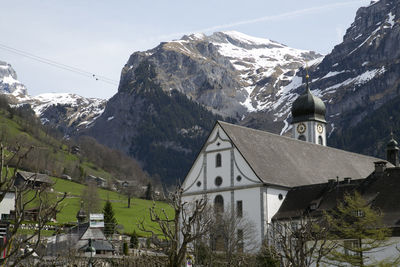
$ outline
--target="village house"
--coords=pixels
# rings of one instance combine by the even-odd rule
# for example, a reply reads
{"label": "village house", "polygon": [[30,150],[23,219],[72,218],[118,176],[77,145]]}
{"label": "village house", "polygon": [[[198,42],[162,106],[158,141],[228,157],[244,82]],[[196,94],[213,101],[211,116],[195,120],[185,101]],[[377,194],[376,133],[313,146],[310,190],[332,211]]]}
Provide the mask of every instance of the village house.
{"label": "village house", "polygon": [[20,186],[26,184],[27,184],[34,188],[38,188],[43,186],[45,187],[49,187],[53,185],[53,181],[51,180],[47,174],[35,173],[23,171],[18,171],[16,175],[15,184],[16,186]]}
{"label": "village house", "polygon": [[107,185],[107,180],[101,177],[97,177],[93,175],[88,175],[85,180],[87,184],[88,183],[92,183],[96,184],[99,187],[106,187]]}

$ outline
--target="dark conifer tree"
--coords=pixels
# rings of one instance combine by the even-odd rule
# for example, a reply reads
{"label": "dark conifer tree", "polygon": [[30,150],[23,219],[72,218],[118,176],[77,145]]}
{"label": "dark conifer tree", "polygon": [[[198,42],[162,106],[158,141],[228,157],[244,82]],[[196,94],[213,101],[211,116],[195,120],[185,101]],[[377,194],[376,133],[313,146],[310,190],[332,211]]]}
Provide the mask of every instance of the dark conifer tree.
{"label": "dark conifer tree", "polygon": [[112,236],[114,233],[116,228],[117,222],[116,217],[115,219],[114,213],[111,202],[108,199],[104,206],[103,210],[104,216],[104,232],[106,236]]}

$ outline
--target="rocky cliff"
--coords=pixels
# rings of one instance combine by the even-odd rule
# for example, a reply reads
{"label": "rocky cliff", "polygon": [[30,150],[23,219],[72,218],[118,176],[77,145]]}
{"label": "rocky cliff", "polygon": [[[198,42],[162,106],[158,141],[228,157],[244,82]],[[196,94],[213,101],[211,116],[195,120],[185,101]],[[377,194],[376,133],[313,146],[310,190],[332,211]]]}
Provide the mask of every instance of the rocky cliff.
{"label": "rocky cliff", "polygon": [[108,101],[104,112],[92,125],[81,132],[95,137],[99,142],[116,149],[123,151],[141,162],[145,170],[155,177],[159,177],[164,184],[174,184],[183,178],[190,167],[201,146],[205,140],[215,121],[223,118],[212,113],[199,104],[191,100],[185,95],[177,90],[164,91],[158,82],[158,74],[153,64],[148,61],[143,61],[135,68],[132,78],[129,83],[121,84],[119,92]]}
{"label": "rocky cliff", "polygon": [[[325,56],[321,63],[314,66],[310,72],[312,80],[311,86],[314,93],[322,97],[327,104],[328,112],[328,120],[332,132],[340,133],[342,129],[355,126],[371,113],[392,99],[399,95],[400,73],[400,2],[395,0],[382,0],[372,2],[370,6],[359,8],[354,21],[346,32],[342,43],[334,47],[331,53]],[[304,71],[300,70],[298,76],[304,75]],[[299,87],[293,90],[299,92]]]}
{"label": "rocky cliff", "polygon": [[228,32],[218,32],[208,36],[201,34],[194,34],[183,37],[179,40],[162,43],[154,49],[142,52],[136,52],[132,54],[122,71],[120,86],[120,90],[130,84],[134,79],[134,71],[141,62],[148,61],[154,65],[157,73],[157,81],[163,90],[167,92],[174,89],[186,95],[195,101],[204,105],[218,115],[233,117],[240,120],[249,113],[272,108],[282,92],[282,88],[290,84],[295,75],[296,70],[304,65],[306,61],[312,61],[322,56],[314,52],[290,48],[277,42],[266,39],[253,37],[234,31]]}

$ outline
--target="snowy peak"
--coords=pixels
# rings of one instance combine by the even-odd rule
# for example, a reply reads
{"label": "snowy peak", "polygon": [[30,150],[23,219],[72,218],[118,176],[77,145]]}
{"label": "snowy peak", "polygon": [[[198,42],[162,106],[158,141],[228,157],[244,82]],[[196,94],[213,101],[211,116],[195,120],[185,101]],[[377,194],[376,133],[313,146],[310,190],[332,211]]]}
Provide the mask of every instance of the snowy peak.
{"label": "snowy peak", "polygon": [[282,87],[290,84],[298,68],[304,66],[306,61],[317,60],[321,55],[311,51],[295,49],[265,38],[254,37],[235,31],[215,32],[208,36],[200,33],[183,36],[181,39],[162,43],[154,49],[141,52],[134,52],[122,72],[120,88],[129,87],[129,83],[135,81],[135,70],[141,62],[148,61],[154,65],[157,72],[157,78],[159,83],[165,91],[176,89],[221,115],[241,119],[251,112],[264,111],[271,108],[276,99],[277,94]]}
{"label": "snowy peak", "polygon": [[247,49],[264,47],[265,48],[280,47],[284,47],[284,45],[272,41],[268,39],[255,37],[251,36],[235,31],[226,31],[222,32],[217,32],[208,37],[212,42],[223,43],[230,43]]}
{"label": "snowy peak", "polygon": [[25,97],[24,99],[20,99],[19,104],[29,104],[41,120],[43,124],[49,124],[59,128],[66,134],[69,135],[84,128],[90,127],[94,120],[102,114],[106,104],[106,100],[94,98],[86,98],[75,94],[65,93],[46,93],[31,97]]}
{"label": "snowy peak", "polygon": [[24,96],[27,94],[27,90],[25,86],[20,82],[17,80],[17,76],[15,70],[10,66],[12,65],[5,63],[7,62],[0,61],[0,93],[13,94],[11,95],[18,96]]}

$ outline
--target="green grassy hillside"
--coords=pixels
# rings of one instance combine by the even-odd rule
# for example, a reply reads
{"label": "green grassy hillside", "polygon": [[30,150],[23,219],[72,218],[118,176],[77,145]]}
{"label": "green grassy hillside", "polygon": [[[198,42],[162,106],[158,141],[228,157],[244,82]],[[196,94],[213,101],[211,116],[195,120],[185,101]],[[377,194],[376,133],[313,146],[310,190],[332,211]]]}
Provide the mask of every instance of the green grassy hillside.
{"label": "green grassy hillside", "polygon": [[[127,197],[119,193],[102,189],[98,190],[101,201],[101,205],[103,208],[105,201],[110,200],[112,204],[118,224],[124,226],[119,232],[132,233],[134,229],[139,235],[147,235],[139,230],[137,226],[138,222],[144,219],[147,226],[152,227],[156,226],[149,220],[149,208],[153,205],[153,201],[136,198],[131,199],[131,207],[127,209]],[[53,186],[55,193],[63,194],[63,192],[67,192],[68,196],[62,203],[61,210],[57,216],[57,223],[63,223],[76,222],[76,215],[80,208],[80,196],[86,185],[53,177],[52,178],[55,183]],[[157,207],[165,209],[167,213],[171,216],[173,215],[173,211],[166,203],[160,202],[156,202]]]}
{"label": "green grassy hillside", "polygon": [[[143,185],[147,184],[150,178],[142,170],[136,161],[117,151],[108,148],[97,143],[93,138],[87,137],[81,137],[77,139],[66,138],[56,129],[42,124],[29,106],[17,107],[13,108],[7,105],[7,100],[0,94],[0,142],[10,151],[18,151],[19,146],[21,154],[31,147],[34,147],[24,160],[20,164],[18,168],[33,172],[48,173],[60,178],[62,174],[67,174],[77,181],[83,182],[88,174],[101,177],[110,180],[114,178],[122,180],[134,180]],[[9,164],[13,167],[17,162],[12,160]]]}

